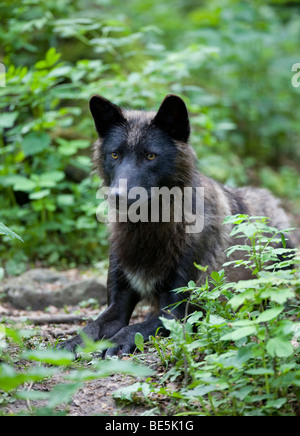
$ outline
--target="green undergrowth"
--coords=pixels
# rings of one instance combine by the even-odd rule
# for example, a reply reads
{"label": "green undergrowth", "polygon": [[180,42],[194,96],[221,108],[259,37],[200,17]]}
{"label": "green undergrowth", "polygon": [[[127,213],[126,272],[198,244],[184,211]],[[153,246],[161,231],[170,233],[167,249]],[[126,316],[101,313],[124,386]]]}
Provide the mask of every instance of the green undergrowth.
{"label": "green undergrowth", "polygon": [[[269,226],[267,218],[251,217],[244,215],[237,215],[224,220],[233,226],[232,234],[241,239],[245,245],[239,244],[228,250],[229,259],[225,267],[230,263],[230,254],[236,250],[246,252],[242,261],[235,261],[235,268],[250,268],[253,279],[228,283],[224,270],[212,273],[201,287],[192,282],[175,292],[186,292],[187,315],[183,322],[173,318],[163,318],[164,326],[171,332],[168,338],[150,337],[150,342],[145,344],[141,335],[136,334],[136,343],[139,353],[133,356],[133,361],[123,360],[102,360],[94,355],[108,346],[107,342],[91,343],[87,340],[80,359],[75,362],[73,354],[63,351],[54,351],[44,345],[38,331],[26,328],[17,330],[8,320],[0,322],[0,406],[3,414],[7,413],[8,406],[18,400],[26,400],[27,407],[20,413],[27,415],[48,415],[68,413],[68,404],[86,381],[107,377],[117,372],[139,377],[133,384],[115,392],[114,396],[121,404],[144,405],[150,414],[165,415],[299,415],[300,374],[299,359],[299,293],[300,289],[299,256],[297,250],[286,249],[287,232],[281,232]],[[48,381],[55,377],[60,379],[48,392],[34,387],[35,383]],[[12,238],[19,237],[2,224],[0,231]],[[158,356],[151,370],[150,354]],[[188,308],[192,306],[198,307],[196,311],[188,315]],[[194,265],[204,273],[207,266]],[[43,401],[43,405],[37,405],[36,401]]]}
{"label": "green undergrowth", "polygon": [[[121,388],[114,396],[133,403],[146,401],[158,413],[164,412],[168,414],[183,415],[288,415],[299,414],[300,378],[299,355],[299,344],[297,340],[300,334],[299,313],[299,293],[300,289],[299,256],[295,257],[295,250],[285,248],[285,238],[284,234],[268,226],[266,218],[251,218],[241,215],[227,218],[226,222],[234,225],[232,234],[238,237],[247,238],[250,245],[237,245],[228,250],[229,255],[234,250],[245,250],[244,260],[235,262],[237,268],[245,267],[252,271],[254,277],[250,280],[227,283],[224,270],[213,272],[203,285],[199,287],[193,282],[180,289],[188,294],[186,302],[200,308],[186,317],[183,323],[175,319],[162,318],[164,326],[170,330],[170,338],[151,337],[152,350],[157,350],[164,373],[161,379],[150,378],[145,382],[137,382],[133,387]],[[143,351],[144,344],[139,334],[136,339],[138,348]],[[164,410],[164,403],[168,399],[169,403],[168,410]]]}
{"label": "green undergrowth", "polygon": [[298,73],[291,68],[299,63],[300,12],[297,3],[285,0],[252,2],[231,0],[173,1],[148,0],[142,3],[136,0],[120,4],[119,0],[65,0],[60,2],[39,0],[1,0],[0,62],[5,68],[5,86],[0,88],[0,221],[8,223],[15,232],[22,234],[24,244],[13,244],[5,237],[0,247],[1,266],[6,276],[17,275],[36,264],[61,268],[81,266],[90,267],[107,257],[107,238],[105,225],[96,221],[96,211],[99,204],[95,194],[101,182],[95,174],[91,175],[91,147],[97,136],[89,109],[91,95],[100,94],[125,108],[149,110],[157,110],[165,96],[170,93],[179,94],[187,104],[191,122],[191,144],[195,150],[204,174],[231,186],[257,185],[265,187],[284,200],[293,215],[300,212],[299,151],[300,124],[298,107],[300,87],[292,85],[292,78]]}

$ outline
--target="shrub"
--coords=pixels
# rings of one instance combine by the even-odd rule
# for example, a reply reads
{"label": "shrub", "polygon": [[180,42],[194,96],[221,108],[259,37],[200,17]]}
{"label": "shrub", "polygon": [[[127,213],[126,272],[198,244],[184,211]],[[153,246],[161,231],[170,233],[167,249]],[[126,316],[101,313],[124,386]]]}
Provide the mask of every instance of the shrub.
{"label": "shrub", "polygon": [[[245,266],[253,270],[253,279],[234,283],[228,283],[223,270],[212,274],[202,286],[198,287],[192,282],[178,291],[187,291],[189,295],[188,302],[199,306],[199,310],[186,317],[183,324],[174,319],[163,318],[163,323],[170,331],[170,338],[164,339],[152,338],[153,345],[158,350],[162,365],[167,369],[160,382],[137,383],[134,388],[121,389],[115,394],[119,398],[134,399],[133,392],[141,392],[142,397],[147,391],[147,401],[152,398],[151,405],[157,407],[157,413],[161,413],[159,399],[161,395],[172,403],[168,407],[169,413],[180,415],[291,415],[297,414],[297,402],[299,398],[300,375],[298,338],[300,334],[298,303],[300,288],[300,280],[299,267],[293,270],[292,263],[299,264],[300,259],[295,257],[295,251],[280,248],[280,255],[285,257],[284,261],[269,265],[269,260],[277,257],[279,248],[271,248],[271,242],[281,242],[281,233],[267,225],[265,217],[256,221],[244,215],[238,215],[225,220],[235,224],[233,234],[248,238],[250,242],[249,246],[245,247],[246,255],[244,260],[236,261],[236,267]],[[243,249],[240,244],[229,249],[229,252]],[[281,269],[289,265],[292,269]]]}

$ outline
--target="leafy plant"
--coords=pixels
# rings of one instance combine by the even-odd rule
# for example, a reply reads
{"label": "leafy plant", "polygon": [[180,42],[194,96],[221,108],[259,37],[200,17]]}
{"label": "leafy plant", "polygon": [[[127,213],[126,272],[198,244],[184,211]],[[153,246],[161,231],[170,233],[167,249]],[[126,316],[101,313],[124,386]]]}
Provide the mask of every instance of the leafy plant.
{"label": "leafy plant", "polygon": [[[14,329],[0,324],[0,391],[1,395],[0,404],[2,408],[17,399],[26,400],[27,408],[18,413],[28,415],[53,415],[66,414],[65,409],[76,393],[82,387],[84,382],[110,376],[115,373],[128,374],[138,377],[144,377],[151,374],[151,370],[143,366],[126,361],[111,360],[107,361],[92,358],[91,353],[100,351],[107,348],[108,343],[104,341],[96,343],[87,342],[85,347],[81,351],[82,358],[80,363],[74,362],[74,354],[64,351],[58,351],[47,348],[27,349],[26,344],[29,339],[38,333],[35,331]],[[36,390],[32,389],[33,383],[46,381],[55,375],[59,378],[59,382],[50,391]],[[44,401],[44,406],[33,406],[31,402]],[[88,366],[84,364],[88,361]]]}
{"label": "leafy plant", "polygon": [[[107,255],[106,229],[96,219],[96,191],[100,182],[95,175],[90,176],[90,146],[96,137],[87,104],[92,94],[99,93],[126,107],[156,109],[165,95],[171,92],[181,94],[188,103],[193,130],[191,142],[197,153],[204,173],[230,185],[262,184],[287,201],[287,206],[296,216],[300,209],[298,95],[300,90],[291,86],[291,66],[298,61],[299,8],[289,2],[238,2],[234,0],[174,1],[170,15],[170,3],[157,0],[123,2],[121,14],[119,1],[102,2],[74,0],[51,1],[35,0],[2,0],[0,6],[0,60],[6,68],[6,87],[0,87],[0,220],[11,225],[15,232],[0,224],[1,276],[19,274],[36,262],[60,267],[93,265]],[[161,388],[156,381],[140,382],[127,390],[127,399],[135,400],[134,389],[159,411],[161,397],[172,402],[169,412],[197,414],[270,414],[291,413],[298,394],[299,376],[296,342],[290,338],[298,335],[298,318],[299,271],[285,268],[300,261],[284,248],[284,237],[272,228],[265,235],[267,221],[254,222],[249,217],[232,217],[227,223],[238,224],[235,234],[249,239],[250,245],[242,243],[230,250],[241,250],[247,256],[236,265],[254,272],[252,281],[228,284],[224,271],[214,272],[200,288],[191,281],[185,289],[189,294],[188,304],[198,304],[200,310],[186,318],[184,325],[169,319],[170,338],[151,338],[152,348],[157,351],[166,374]],[[26,365],[19,370],[11,357],[7,342],[1,338],[1,381],[8,389],[1,401],[15,397],[15,388],[52,375],[48,366],[31,366],[28,353],[21,357]],[[44,393],[50,414],[62,398],[70,399],[84,375],[76,373],[68,386],[59,385],[53,394]],[[10,342],[22,346],[25,333],[6,327],[5,332]],[[42,397],[42,393],[24,390],[23,398]],[[144,353],[147,346],[138,335],[135,343]],[[184,381],[177,390],[167,384]],[[23,244],[11,240],[22,234]],[[149,25],[149,9],[155,25]]]}
{"label": "leafy plant", "polygon": [[14,238],[21,240],[19,241],[23,241],[21,237],[14,232],[2,223],[0,223],[0,234],[9,236],[11,239],[15,239]]}
{"label": "leafy plant", "polygon": [[[266,217],[254,220],[244,215],[226,218],[226,223],[236,224],[232,231],[234,235],[249,239],[249,246],[244,246],[248,259],[245,265],[253,270],[254,279],[227,284],[224,271],[214,272],[200,288],[192,282],[185,288],[179,289],[190,293],[189,302],[200,306],[201,310],[187,316],[183,324],[177,320],[163,318],[164,326],[170,330],[170,339],[155,339],[155,347],[160,349],[159,355],[162,363],[168,369],[158,386],[155,381],[149,381],[146,388],[144,383],[137,384],[135,392],[141,392],[142,398],[146,390],[153,399],[152,405],[159,406],[158,396],[162,395],[171,402],[173,414],[221,415],[293,415],[299,396],[300,376],[298,339],[300,332],[298,305],[300,286],[299,268],[293,269],[290,263],[299,264],[300,259],[294,256],[293,260],[286,260],[269,266],[269,260],[273,261],[278,254],[278,248],[271,247],[271,243],[276,242],[281,232],[268,226]],[[280,255],[290,257],[291,250],[280,248]],[[235,250],[241,250],[241,245],[236,245],[229,250],[229,254]],[[115,394],[122,399],[123,389]],[[241,267],[244,263],[236,260],[236,266]],[[281,269],[288,263],[291,269]]]}
{"label": "leafy plant", "polygon": [[[297,61],[299,28],[299,14],[296,7],[290,14],[290,7],[253,3],[215,0],[198,4],[175,1],[170,15],[168,3],[163,5],[157,0],[151,0],[142,5],[136,1],[122,5],[123,15],[119,15],[119,2],[100,3],[64,0],[60,3],[28,0],[20,7],[19,2],[4,0],[1,4],[0,57],[6,68],[6,87],[0,88],[0,151],[1,221],[8,222],[23,236],[25,246],[2,247],[0,253],[9,273],[20,273],[33,262],[62,266],[91,265],[107,255],[106,229],[96,219],[96,192],[100,182],[95,175],[90,177],[90,146],[96,137],[92,120],[88,111],[88,102],[92,94],[100,93],[122,106],[134,108],[157,108],[165,94],[172,92],[183,95],[189,106],[193,127],[192,143],[200,159],[203,172],[223,182],[236,185],[261,182],[281,196],[288,197],[296,214],[299,207],[298,149],[299,125],[297,118],[297,89],[290,86],[291,64]],[[146,10],[150,8],[158,26],[149,25]]]}
{"label": "leafy plant", "polygon": [[[10,239],[17,239],[23,242],[23,239],[13,231],[2,223],[0,221],[0,235],[4,235],[8,237]],[[0,267],[0,281],[3,279],[5,271],[3,267]]]}

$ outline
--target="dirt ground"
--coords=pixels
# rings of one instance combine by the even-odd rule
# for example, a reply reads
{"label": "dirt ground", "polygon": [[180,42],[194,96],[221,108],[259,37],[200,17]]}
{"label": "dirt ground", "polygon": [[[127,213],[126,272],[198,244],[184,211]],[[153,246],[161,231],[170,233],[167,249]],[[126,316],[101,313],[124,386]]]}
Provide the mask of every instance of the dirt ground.
{"label": "dirt ground", "polygon": [[[23,321],[26,316],[28,320],[25,327],[30,329],[35,328],[38,332],[36,338],[32,338],[31,341],[36,341],[37,346],[40,344],[44,346],[54,345],[57,340],[66,337],[70,337],[86,324],[86,320],[95,317],[103,308],[94,309],[90,307],[84,308],[77,306],[69,306],[62,309],[58,309],[53,306],[48,308],[47,313],[43,311],[32,311],[20,310],[13,307],[8,303],[2,303],[0,306],[0,317],[4,316],[15,321],[15,327],[24,327]],[[129,416],[141,415],[151,408],[143,405],[135,405],[116,402],[112,395],[117,389],[133,384],[139,380],[129,375],[113,374],[113,375],[103,378],[86,382],[83,385],[75,394],[70,404],[59,406],[57,408],[67,410],[67,415],[72,416],[88,416],[95,415],[118,416],[122,415]],[[5,404],[4,413],[9,414],[15,414],[24,411],[29,414],[33,408],[39,408],[45,406],[46,402],[42,400],[35,401],[15,400],[9,404]],[[38,383],[34,383],[30,386],[24,386],[24,389],[46,392],[50,391],[55,386],[64,382],[64,374],[60,373],[50,378]],[[143,319],[145,312],[145,308],[140,307],[135,311],[132,318],[132,322],[138,322]],[[145,364],[153,367],[158,364],[158,356],[151,355]],[[77,322],[66,322],[68,318],[72,319],[72,316]],[[61,319],[65,321],[60,323],[55,321]],[[2,406],[0,401],[0,412]],[[128,356],[124,359],[130,359]],[[32,324],[29,320],[33,320]],[[46,322],[48,317],[49,322]]]}

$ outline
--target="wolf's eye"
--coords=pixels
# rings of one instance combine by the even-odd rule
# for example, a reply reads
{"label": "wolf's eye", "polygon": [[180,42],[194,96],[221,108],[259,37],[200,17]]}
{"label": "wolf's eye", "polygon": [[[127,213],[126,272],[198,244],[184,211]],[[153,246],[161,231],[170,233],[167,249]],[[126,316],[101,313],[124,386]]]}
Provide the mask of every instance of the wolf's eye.
{"label": "wolf's eye", "polygon": [[147,157],[147,160],[154,160],[156,158],[156,154],[152,153],[148,153],[146,157]]}
{"label": "wolf's eye", "polygon": [[118,160],[118,153],[116,152],[112,152],[111,155],[112,158],[116,160],[117,158]]}

